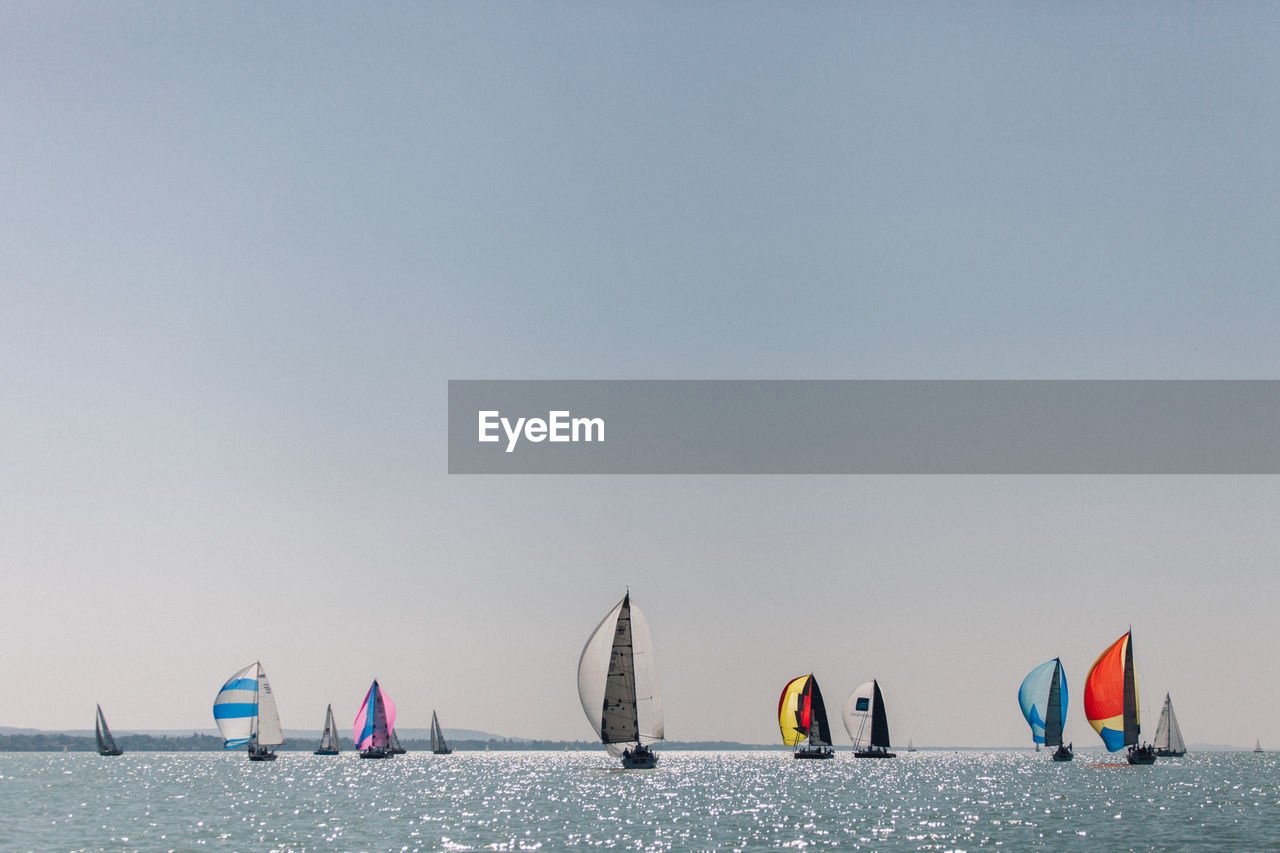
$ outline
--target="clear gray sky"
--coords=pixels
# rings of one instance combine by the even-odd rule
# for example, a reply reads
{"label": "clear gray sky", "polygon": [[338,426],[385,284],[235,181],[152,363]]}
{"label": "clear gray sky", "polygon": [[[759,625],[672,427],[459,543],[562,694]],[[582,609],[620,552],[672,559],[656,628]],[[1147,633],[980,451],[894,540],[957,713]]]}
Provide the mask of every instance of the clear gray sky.
{"label": "clear gray sky", "polygon": [[7,2],[0,6],[0,558],[5,585],[0,725],[85,728],[98,701],[116,728],[207,728],[221,680],[258,657],[273,679],[285,727],[321,727],[326,702],[348,721],[375,674],[400,705],[402,726],[426,726],[435,707],[444,724],[528,737],[589,738],[575,692],[575,663],[586,636],[628,585],[653,626],[671,738],[776,741],[776,697],[788,678],[814,670],[833,709],[867,677],[881,679],[895,741],[963,745],[1028,744],[1015,689],[1034,664],[1061,654],[1072,689],[1067,736],[1096,745],[1080,709],[1084,670],[1132,623],[1149,730],[1164,691],[1172,691],[1187,740],[1246,744],[1269,730],[1280,687],[1259,664],[1280,654],[1276,478],[1142,477],[448,477],[445,465],[446,380],[460,378],[1276,378],[1280,309],[1280,8],[1271,3],[576,3],[236,4]]}

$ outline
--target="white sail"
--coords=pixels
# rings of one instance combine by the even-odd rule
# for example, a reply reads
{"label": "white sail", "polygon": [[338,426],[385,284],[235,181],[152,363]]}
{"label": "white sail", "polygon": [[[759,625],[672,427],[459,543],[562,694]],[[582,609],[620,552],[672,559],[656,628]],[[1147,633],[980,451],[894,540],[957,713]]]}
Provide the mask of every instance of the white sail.
{"label": "white sail", "polygon": [[340,749],[340,745],[331,703],[327,708],[323,734],[320,746],[321,750],[336,750]]}
{"label": "white sail", "polygon": [[647,744],[663,740],[665,736],[663,708],[651,635],[647,620],[639,608],[632,604],[630,608],[635,676],[635,689],[640,743]]}
{"label": "white sail", "polygon": [[1154,738],[1153,744],[1155,748],[1177,753],[1182,753],[1186,751],[1185,744],[1173,710],[1170,696],[1167,694],[1164,702]]}
{"label": "white sail", "polygon": [[868,681],[856,688],[846,700],[842,709],[842,716],[845,728],[855,748],[865,748],[871,745],[872,718],[874,695],[874,681]]}
{"label": "white sail", "polygon": [[579,697],[586,717],[610,753],[615,756],[621,755],[626,744],[648,744],[664,739],[663,712],[650,632],[647,621],[639,609],[630,601],[628,593],[600,622],[589,638],[580,657],[578,672]]}
{"label": "white sail", "polygon": [[284,743],[280,721],[272,690],[264,671],[259,662],[257,666],[258,684],[258,708],[257,743],[261,746],[276,746]]}

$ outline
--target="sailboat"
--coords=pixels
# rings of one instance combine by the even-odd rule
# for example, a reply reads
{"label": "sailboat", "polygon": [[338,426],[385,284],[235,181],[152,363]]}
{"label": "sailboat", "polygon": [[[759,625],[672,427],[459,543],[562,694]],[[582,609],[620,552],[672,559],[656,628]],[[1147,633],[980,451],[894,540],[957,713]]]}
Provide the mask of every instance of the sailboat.
{"label": "sailboat", "polygon": [[389,732],[387,752],[391,755],[400,755],[406,753],[406,749],[402,746],[393,727]]}
{"label": "sailboat", "polygon": [[255,662],[232,675],[219,690],[213,706],[214,717],[223,738],[225,750],[247,745],[249,761],[274,761],[277,755],[270,747],[284,744],[282,730],[272,690],[260,662]]}
{"label": "sailboat", "polygon": [[1126,758],[1130,764],[1153,764],[1157,756],[1150,745],[1139,745],[1140,726],[1138,697],[1131,634],[1131,630],[1120,637],[1099,656],[1087,674],[1084,691],[1084,705],[1086,718],[1102,739],[1107,750],[1112,753],[1128,746]]}
{"label": "sailboat", "polygon": [[917,750],[913,743],[913,739],[909,737],[908,744],[906,750],[908,752],[913,752],[917,751]]}
{"label": "sailboat", "polygon": [[1068,702],[1068,690],[1064,672],[1059,657],[1035,667],[1024,679],[1018,691],[1018,699],[1021,710],[1031,729],[1037,752],[1042,745],[1057,747],[1052,758],[1056,761],[1070,761],[1074,757],[1071,745],[1064,745],[1062,736]]}
{"label": "sailboat", "polygon": [[382,759],[393,755],[389,748],[391,744],[390,733],[394,726],[397,709],[375,678],[361,706],[353,725],[353,740],[361,759]]}
{"label": "sailboat", "polygon": [[778,716],[784,745],[798,747],[793,757],[797,759],[826,759],[835,757],[825,705],[816,679],[811,673],[793,679],[786,684],[779,699]]}
{"label": "sailboat", "polygon": [[1185,755],[1186,747],[1172,705],[1170,696],[1167,692],[1152,745],[1157,756],[1164,757],[1177,757]]}
{"label": "sailboat", "polygon": [[108,727],[99,703],[96,708],[95,730],[99,754],[103,756],[119,756],[123,754],[123,750],[117,745]]}
{"label": "sailboat", "polygon": [[1262,753],[1263,751],[1260,745],[1260,739],[1256,739],[1255,744],[1253,751],[1255,753]]}
{"label": "sailboat", "polygon": [[860,758],[894,758],[897,754],[890,751],[890,740],[884,701],[877,681],[873,679],[859,686],[846,700],[842,714],[844,725],[855,747],[854,756]]}
{"label": "sailboat", "polygon": [[639,608],[630,602],[629,590],[596,627],[585,644],[578,664],[578,692],[585,715],[610,754],[621,758],[624,769],[646,769],[655,767],[659,757],[648,746],[665,738],[663,712],[651,637],[647,621]]}
{"label": "sailboat", "polygon": [[436,712],[433,708],[430,738],[432,753],[445,755],[451,753],[452,749],[447,745],[438,721]]}
{"label": "sailboat", "polygon": [[340,742],[331,704],[327,706],[325,723],[320,746],[313,754],[317,755],[331,756],[340,754]]}

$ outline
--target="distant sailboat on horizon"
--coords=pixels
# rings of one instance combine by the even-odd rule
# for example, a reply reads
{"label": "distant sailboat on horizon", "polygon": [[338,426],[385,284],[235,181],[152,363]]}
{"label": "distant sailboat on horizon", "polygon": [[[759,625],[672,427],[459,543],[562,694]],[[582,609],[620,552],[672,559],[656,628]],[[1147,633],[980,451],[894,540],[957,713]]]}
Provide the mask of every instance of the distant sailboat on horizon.
{"label": "distant sailboat on horizon", "polygon": [[861,685],[850,694],[843,706],[842,715],[845,728],[855,747],[854,755],[858,758],[895,758],[897,754],[890,751],[891,744],[883,695],[877,681],[874,679]]}
{"label": "distant sailboat on horizon", "polygon": [[622,758],[623,767],[629,769],[648,769],[656,766],[659,756],[648,747],[665,736],[662,704],[648,623],[640,609],[631,602],[628,591],[596,627],[585,644],[578,664],[578,691],[583,710],[593,729],[611,755]]}
{"label": "distant sailboat on horizon", "polygon": [[1067,709],[1069,704],[1067,684],[1060,658],[1055,658],[1036,667],[1024,679],[1018,691],[1018,701],[1023,715],[1031,729],[1036,750],[1040,750],[1041,745],[1057,747],[1052,757],[1056,761],[1070,761],[1073,757],[1072,747],[1063,743],[1063,731]]}
{"label": "distant sailboat on horizon", "polygon": [[213,708],[214,717],[224,741],[224,749],[234,749],[247,745],[249,761],[274,761],[277,754],[270,748],[284,743],[279,717],[271,687],[260,662],[255,662],[232,675],[219,690]]}
{"label": "distant sailboat on horizon", "polygon": [[331,705],[327,705],[326,717],[320,747],[314,751],[314,755],[331,756],[340,754],[340,741]]}
{"label": "distant sailboat on horizon", "polygon": [[913,739],[909,737],[908,744],[906,748],[906,752],[913,752],[917,751],[917,750],[913,743]]}
{"label": "distant sailboat on horizon", "polygon": [[1090,669],[1085,681],[1084,704],[1086,718],[1102,739],[1107,750],[1113,753],[1128,746],[1126,756],[1129,764],[1154,764],[1157,757],[1151,746],[1139,744],[1140,725],[1138,695],[1131,635],[1130,630],[1108,647],[1098,658]]}
{"label": "distant sailboat on horizon", "polygon": [[1260,745],[1260,739],[1255,740],[1255,746],[1253,750],[1254,753],[1262,753],[1263,751]]}
{"label": "distant sailboat on horizon", "polygon": [[400,755],[405,754],[407,750],[402,746],[399,740],[394,728],[389,731],[387,751],[391,755]]}
{"label": "distant sailboat on horizon", "polygon": [[353,741],[361,759],[382,759],[390,757],[390,732],[393,728],[396,716],[396,707],[375,679],[367,693],[353,724]]}
{"label": "distant sailboat on horizon", "polygon": [[1173,710],[1170,696],[1167,692],[1152,745],[1157,756],[1164,757],[1179,757],[1185,755],[1186,748],[1180,728]]}
{"label": "distant sailboat on horizon", "polygon": [[793,679],[786,684],[780,696],[778,707],[778,716],[783,742],[786,746],[799,747],[792,756],[796,759],[827,759],[835,757],[824,700],[815,677],[811,673]]}
{"label": "distant sailboat on horizon", "polygon": [[447,745],[438,721],[437,712],[433,709],[432,716],[430,742],[431,740],[431,748],[433,753],[443,755],[451,754],[453,750]]}
{"label": "distant sailboat on horizon", "polygon": [[96,708],[95,730],[98,750],[101,756],[119,756],[123,754],[123,750],[117,745],[108,727],[100,704]]}

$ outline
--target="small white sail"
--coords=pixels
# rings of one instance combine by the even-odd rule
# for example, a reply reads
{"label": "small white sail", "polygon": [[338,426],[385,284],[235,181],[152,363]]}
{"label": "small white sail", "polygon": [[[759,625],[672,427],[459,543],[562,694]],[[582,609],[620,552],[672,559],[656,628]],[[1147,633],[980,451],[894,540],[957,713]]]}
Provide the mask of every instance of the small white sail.
{"label": "small white sail", "polygon": [[1172,705],[1170,695],[1166,695],[1152,745],[1154,748],[1178,755],[1185,753],[1185,744]]}
{"label": "small white sail", "polygon": [[324,728],[320,745],[320,750],[340,750],[340,744],[331,704],[328,704],[327,708]]}

